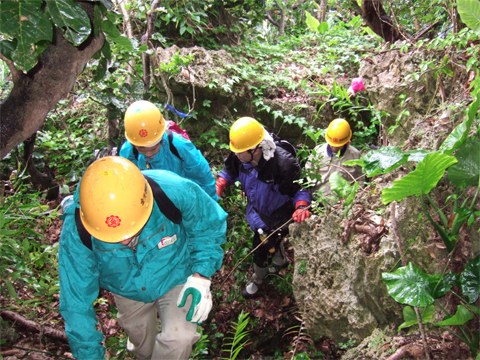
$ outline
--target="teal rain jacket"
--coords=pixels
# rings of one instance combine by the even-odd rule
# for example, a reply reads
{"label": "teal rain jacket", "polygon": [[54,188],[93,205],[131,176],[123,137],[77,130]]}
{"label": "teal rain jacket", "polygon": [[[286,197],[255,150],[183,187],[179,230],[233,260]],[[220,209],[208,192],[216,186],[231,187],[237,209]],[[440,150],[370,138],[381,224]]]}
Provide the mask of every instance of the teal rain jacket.
{"label": "teal rain jacket", "polygon": [[[176,133],[172,133],[173,137],[173,144],[180,155],[181,159],[171,152],[167,133],[165,133],[162,140],[161,148],[149,161],[150,168],[172,171],[180,176],[191,180],[196,183],[211,197],[218,203],[219,199],[216,192],[215,179],[210,170],[209,164],[197,148],[188,140]],[[139,153],[136,161],[133,151],[133,145],[127,141],[122,146],[119,155],[130,160],[141,170],[147,170],[147,157]]]}
{"label": "teal rain jacket", "polygon": [[119,243],[106,243],[92,237],[93,251],[84,246],[78,234],[74,216],[75,207],[79,207],[78,187],[74,196],[75,204],[66,209],[60,241],[59,258],[60,292],[60,312],[65,320],[65,327],[73,355],[78,359],[104,359],[103,334],[96,330],[97,319],[93,304],[102,288],[130,299],[143,302],[151,302],[157,299],[179,284],[185,283],[187,278],[195,272],[210,278],[221,267],[223,251],[220,245],[224,243],[226,238],[226,214],[218,204],[194,183],[167,171],[159,170],[148,170],[142,172],[157,182],[182,213],[182,223],[177,225],[169,221],[154,204],[151,216],[140,234],[135,254],[132,249]]}

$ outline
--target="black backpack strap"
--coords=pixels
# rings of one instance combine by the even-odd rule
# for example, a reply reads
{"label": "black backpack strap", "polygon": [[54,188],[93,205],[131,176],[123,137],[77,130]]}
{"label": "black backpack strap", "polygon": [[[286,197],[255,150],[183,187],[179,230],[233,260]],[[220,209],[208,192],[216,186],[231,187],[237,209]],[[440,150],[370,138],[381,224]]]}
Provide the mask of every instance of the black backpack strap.
{"label": "black backpack strap", "polygon": [[[178,151],[174,145],[173,142],[173,132],[170,130],[166,130],[168,139],[169,141],[169,147],[171,152],[178,158],[183,161]],[[135,145],[134,147],[132,144],[133,148],[133,154],[136,160],[138,161],[138,158],[139,154],[138,150]]]}
{"label": "black backpack strap", "polygon": [[136,161],[138,161],[138,159],[139,153],[137,148],[135,147],[137,146],[132,145],[133,153],[134,156]]}
{"label": "black backpack strap", "polygon": [[183,160],[177,150],[173,143],[173,132],[170,130],[166,130],[169,142],[169,147],[171,152],[178,158],[183,161]]}
{"label": "black backpack strap", "polygon": [[80,218],[80,210],[79,208],[75,208],[75,220],[78,233],[83,244],[90,250],[92,250],[92,241],[91,236],[86,229],[83,224]]}
{"label": "black backpack strap", "polygon": [[150,185],[152,189],[154,199],[159,209],[169,220],[178,225],[182,222],[182,213],[168,197],[158,183],[149,177],[144,175],[145,179],[147,180]]}

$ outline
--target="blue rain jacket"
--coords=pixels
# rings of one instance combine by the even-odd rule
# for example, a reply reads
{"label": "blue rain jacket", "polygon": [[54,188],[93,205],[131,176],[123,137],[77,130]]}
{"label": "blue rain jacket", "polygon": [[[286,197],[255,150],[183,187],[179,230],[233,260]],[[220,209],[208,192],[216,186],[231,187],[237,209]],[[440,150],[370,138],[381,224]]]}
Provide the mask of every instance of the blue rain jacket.
{"label": "blue rain jacket", "polygon": [[[172,171],[180,176],[191,180],[196,183],[213,199],[218,202],[219,199],[216,192],[215,179],[210,170],[209,164],[198,149],[194,146],[192,142],[184,138],[180,135],[176,133],[172,133],[173,137],[173,144],[180,155],[181,159],[171,152],[167,132],[163,137],[160,149],[153,157],[149,159],[149,164],[151,169],[159,169]],[[133,145],[127,141],[122,146],[119,155],[130,160],[141,170],[147,170],[147,157],[139,153],[136,161],[133,151]]]}
{"label": "blue rain jacket", "polygon": [[182,223],[178,225],[170,222],[154,204],[151,216],[140,234],[135,254],[132,249],[119,243],[106,243],[92,237],[93,251],[84,246],[78,234],[74,216],[75,207],[79,207],[78,187],[74,196],[75,204],[66,209],[60,241],[59,258],[60,292],[60,312],[65,320],[66,332],[73,355],[78,359],[104,359],[103,334],[95,329],[97,322],[96,314],[93,304],[102,288],[130,299],[147,303],[156,300],[177,285],[185,283],[187,278],[195,272],[210,278],[221,267],[223,251],[220,245],[226,241],[226,214],[219,205],[192,181],[182,178],[171,172],[160,170],[148,170],[142,172],[157,182],[182,213]]}
{"label": "blue rain jacket", "polygon": [[248,199],[246,214],[246,219],[250,226],[254,232],[261,228],[265,230],[273,230],[268,227],[257,212],[259,212],[269,217],[278,209],[283,206],[288,202],[292,202],[292,208],[298,200],[306,200],[310,205],[311,199],[311,194],[305,190],[301,189],[300,185],[295,181],[300,179],[300,174],[301,170],[297,159],[285,149],[277,147],[275,151],[274,157],[267,161],[262,157],[258,166],[255,167],[249,163],[243,165],[232,152],[225,162],[225,166],[219,175],[227,181],[230,186],[239,180]]}

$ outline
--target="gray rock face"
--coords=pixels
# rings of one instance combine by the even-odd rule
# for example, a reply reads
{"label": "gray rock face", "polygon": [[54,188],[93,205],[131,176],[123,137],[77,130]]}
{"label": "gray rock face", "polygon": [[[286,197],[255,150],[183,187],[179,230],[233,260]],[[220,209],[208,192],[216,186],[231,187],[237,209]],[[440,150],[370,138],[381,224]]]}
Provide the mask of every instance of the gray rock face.
{"label": "gray rock face", "polygon": [[[410,112],[399,119],[399,126],[389,138],[391,145],[402,145],[409,137],[411,128],[418,122],[422,120],[424,114],[439,104],[441,100],[437,85],[437,80],[434,76],[433,71],[422,71],[419,66],[423,61],[430,60],[428,52],[416,51],[403,55],[396,51],[386,51],[362,62],[359,73],[363,80],[370,101],[376,110],[387,112],[391,117],[386,119],[385,124],[387,128],[395,124],[397,117],[405,110]],[[410,76],[414,73],[418,73],[418,78]],[[401,94],[405,96],[402,104]]]}
{"label": "gray rock face", "polygon": [[[370,208],[365,209],[360,219],[378,229],[383,223],[387,230],[378,245],[378,250],[367,255],[364,250],[368,237],[353,227],[347,242],[342,242],[349,222],[343,218],[343,208],[334,209],[327,216],[316,216],[301,224],[290,225],[290,240],[295,250],[295,270],[293,282],[293,288],[296,300],[302,310],[308,311],[307,326],[311,334],[328,336],[338,343],[352,340],[358,343],[372,333],[374,329],[393,324],[399,325],[402,321],[402,306],[391,298],[382,279],[382,272],[390,272],[400,257],[389,207],[380,215],[374,213],[379,205],[372,196],[369,200]],[[431,231],[416,219],[421,209],[417,198],[408,198],[396,205],[395,218],[397,227],[395,232],[403,239],[415,238],[405,258],[426,271],[438,271],[438,264],[434,263],[432,257],[426,248],[426,243]],[[357,209],[366,204],[357,204]],[[409,247],[405,242],[403,249]],[[437,256],[442,259],[443,253]]]}

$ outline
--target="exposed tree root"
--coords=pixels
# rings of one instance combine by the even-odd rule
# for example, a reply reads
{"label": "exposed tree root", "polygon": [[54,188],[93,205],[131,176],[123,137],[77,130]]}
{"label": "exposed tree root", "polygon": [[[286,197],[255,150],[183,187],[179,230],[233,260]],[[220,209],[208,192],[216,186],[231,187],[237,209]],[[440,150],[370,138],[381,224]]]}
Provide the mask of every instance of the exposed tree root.
{"label": "exposed tree root", "polygon": [[15,313],[10,311],[1,311],[0,316],[5,320],[12,321],[19,327],[29,332],[34,333],[39,333],[54,340],[58,340],[63,342],[68,343],[68,340],[65,332],[53,329],[49,327],[42,326]]}

